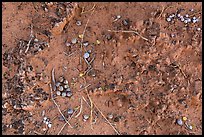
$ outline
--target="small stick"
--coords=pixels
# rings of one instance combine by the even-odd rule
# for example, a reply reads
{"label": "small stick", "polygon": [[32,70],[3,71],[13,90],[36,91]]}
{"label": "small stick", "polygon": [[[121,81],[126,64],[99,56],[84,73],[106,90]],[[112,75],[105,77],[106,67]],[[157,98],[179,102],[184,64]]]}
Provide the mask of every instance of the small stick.
{"label": "small stick", "polygon": [[61,111],[58,104],[56,102],[53,98],[53,93],[51,84],[48,85],[50,85],[51,97],[52,100],[58,109],[59,112],[64,119],[67,124],[69,124],[70,127],[73,128],[69,122],[67,120]]}
{"label": "small stick", "polygon": [[[80,61],[80,65],[81,63],[82,53],[83,41],[86,30],[88,23],[90,19],[89,17],[87,21],[88,22],[86,22],[84,30],[82,35],[81,44],[80,53],[81,51]],[[94,11],[94,9],[91,14],[92,15]],[[84,47],[86,51],[87,52],[86,48]]]}
{"label": "small stick", "polygon": [[[89,107],[90,109],[91,107],[91,106],[83,96],[82,97],[85,102],[86,102]],[[93,112],[97,115],[96,116],[98,115],[96,111]]]}
{"label": "small stick", "polygon": [[95,3],[94,5],[90,10],[86,11],[84,11],[84,6],[81,13],[82,14],[83,14],[92,10],[95,8]]}
{"label": "small stick", "polygon": [[143,40],[148,41],[149,41],[149,40],[141,35],[136,31],[128,30],[107,30],[110,32],[119,32],[130,33],[134,33],[142,38]]}
{"label": "small stick", "polygon": [[56,91],[55,79],[55,75],[54,68],[52,70],[52,78],[53,90]]}
{"label": "small stick", "polygon": [[162,5],[162,10],[160,14],[157,18],[160,18],[163,13],[163,12],[169,8],[174,7],[172,6],[167,6],[165,9]]}
{"label": "small stick", "polygon": [[43,135],[43,134],[36,131],[32,131],[36,134],[39,135]]}
{"label": "small stick", "polygon": [[91,105],[91,115],[90,119],[91,129],[93,129],[92,123],[93,119],[93,103],[88,93],[87,95],[90,101]]}
{"label": "small stick", "polygon": [[82,104],[83,106],[82,102],[83,104],[81,97],[80,100],[80,105],[81,103],[80,107],[80,111],[79,112],[75,117],[76,118],[81,114],[82,110]]}
{"label": "small stick", "polygon": [[88,85],[78,91],[81,91],[90,86],[92,85],[90,84],[88,84]]}
{"label": "small stick", "polygon": [[27,47],[25,51],[26,54],[29,49],[31,40],[34,38],[33,31],[33,25],[31,25],[31,30],[30,39],[27,45]]}

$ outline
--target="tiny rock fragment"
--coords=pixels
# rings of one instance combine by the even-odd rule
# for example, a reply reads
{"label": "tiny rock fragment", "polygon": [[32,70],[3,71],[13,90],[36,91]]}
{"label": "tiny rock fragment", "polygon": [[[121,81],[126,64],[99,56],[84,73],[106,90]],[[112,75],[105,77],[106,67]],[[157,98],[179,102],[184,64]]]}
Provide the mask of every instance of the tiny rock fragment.
{"label": "tiny rock fragment", "polygon": [[80,34],[78,37],[82,39],[83,38],[83,34]]}
{"label": "tiny rock fragment", "polygon": [[181,119],[177,119],[177,121],[176,121],[178,125],[182,126],[183,125],[183,121]]}
{"label": "tiny rock fragment", "polygon": [[100,41],[98,40],[96,40],[96,44],[99,45],[100,43]]}
{"label": "tiny rock fragment", "polygon": [[182,116],[183,121],[186,121],[187,119],[188,118],[184,116],[183,118]]}
{"label": "tiny rock fragment", "polygon": [[90,53],[86,52],[83,57],[86,59],[89,58],[89,54]]}

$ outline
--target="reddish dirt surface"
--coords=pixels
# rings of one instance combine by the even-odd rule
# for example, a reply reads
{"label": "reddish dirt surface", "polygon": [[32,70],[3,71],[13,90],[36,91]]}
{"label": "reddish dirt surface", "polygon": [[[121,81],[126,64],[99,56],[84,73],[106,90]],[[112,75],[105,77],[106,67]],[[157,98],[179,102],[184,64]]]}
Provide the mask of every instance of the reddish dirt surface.
{"label": "reddish dirt surface", "polygon": [[[175,134],[191,134],[202,135],[202,80],[201,76],[202,70],[202,4],[197,2],[191,3],[117,3],[65,3],[61,2],[57,3],[12,3],[2,2],[3,17],[2,28],[3,32],[2,53],[3,72],[2,77],[3,82],[2,101],[2,134],[6,135],[11,134],[87,134]],[[66,123],[62,118],[56,106],[51,99],[51,92],[49,84],[53,84],[51,72],[54,67],[55,80],[59,82],[60,76],[64,76],[68,81],[73,97],[68,97],[56,96],[56,91],[53,91],[55,100],[63,114],[69,121],[70,125],[62,126]],[[178,12],[179,10],[181,15],[189,14],[190,17],[194,16],[199,18],[198,23],[189,23],[186,25],[177,19],[167,23],[167,18],[170,14]],[[91,70],[85,73],[89,68],[83,56],[86,51],[89,51],[89,57],[86,61],[90,62]],[[183,116],[187,117],[187,121],[183,121],[183,125],[179,126],[175,121]],[[48,117],[53,125],[49,128],[43,121],[43,117]],[[81,45],[83,31],[85,30],[83,41],[88,41],[88,46]],[[70,117],[67,113],[67,108],[72,108],[75,112]],[[67,42],[71,43],[73,38],[77,38],[77,43],[67,46]],[[137,33],[129,32],[113,32],[123,30],[133,30]],[[188,129],[184,123],[192,125],[193,129]],[[88,121],[83,119],[83,115],[89,115]],[[81,25],[76,25],[76,21],[81,21]],[[121,18],[115,18],[119,14]],[[112,114],[113,118],[108,115]]]}

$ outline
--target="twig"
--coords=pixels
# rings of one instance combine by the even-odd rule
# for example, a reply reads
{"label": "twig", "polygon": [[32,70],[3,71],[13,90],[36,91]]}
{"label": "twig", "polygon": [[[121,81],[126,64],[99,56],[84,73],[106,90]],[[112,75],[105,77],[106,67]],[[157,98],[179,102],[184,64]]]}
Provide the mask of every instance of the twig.
{"label": "twig", "polygon": [[43,135],[43,134],[36,131],[32,131],[36,134],[39,135]]}
{"label": "twig", "polygon": [[[64,128],[67,124],[68,123],[65,123],[60,130],[57,135],[59,135]],[[69,122],[77,110],[74,111],[74,112],[68,120],[68,122]]]}
{"label": "twig", "polygon": [[50,85],[51,97],[52,100],[58,109],[59,112],[64,119],[67,124],[69,124],[70,127],[73,128],[69,122],[67,120],[61,111],[58,104],[56,102],[53,98],[53,93],[51,84],[48,85]]}
{"label": "twig", "polygon": [[190,15],[188,16],[191,17],[192,17],[198,14],[199,14],[203,13],[200,11],[198,11]]}
{"label": "twig", "polygon": [[88,93],[87,95],[90,101],[91,105],[91,115],[90,119],[91,129],[93,129],[92,123],[93,119],[93,103]]}
{"label": "twig", "polygon": [[150,41],[148,39],[141,35],[136,31],[132,30],[107,30],[110,32],[119,32],[130,33],[134,33],[142,38],[143,40],[148,41]]}
{"label": "twig", "polygon": [[80,105],[81,103],[80,107],[80,111],[79,112],[75,117],[76,118],[80,115],[82,111],[82,107],[83,103],[81,97],[80,100]]}
{"label": "twig", "polygon": [[25,51],[26,54],[29,49],[31,40],[34,38],[33,31],[33,25],[31,25],[31,30],[30,39],[27,45],[27,47]]}
{"label": "twig", "polygon": [[79,90],[80,91],[84,90],[85,89],[90,86],[92,85],[90,84],[88,84],[88,85]]}
{"label": "twig", "polygon": [[94,5],[90,10],[86,11],[84,11],[84,6],[81,13],[82,14],[83,14],[92,10],[95,8],[95,3]]}
{"label": "twig", "polygon": [[[83,41],[86,30],[88,23],[90,19],[89,17],[87,21],[88,22],[86,22],[84,30],[82,35],[81,44],[80,53],[81,51],[80,61],[80,65],[81,63],[82,53]],[[91,14],[92,15],[94,11],[94,9]],[[87,52],[86,48],[84,47],[86,51]]]}
{"label": "twig", "polygon": [[167,6],[165,9],[162,5],[162,10],[160,14],[157,18],[160,18],[163,13],[163,12],[169,8],[174,7],[172,6]]}
{"label": "twig", "polygon": [[55,79],[55,75],[54,68],[52,70],[52,80],[53,90],[56,91]]}
{"label": "twig", "polygon": [[[82,97],[85,102],[86,102],[89,107],[90,109],[91,107],[91,106],[83,96]],[[94,111],[95,115],[97,116],[98,115],[96,111]]]}

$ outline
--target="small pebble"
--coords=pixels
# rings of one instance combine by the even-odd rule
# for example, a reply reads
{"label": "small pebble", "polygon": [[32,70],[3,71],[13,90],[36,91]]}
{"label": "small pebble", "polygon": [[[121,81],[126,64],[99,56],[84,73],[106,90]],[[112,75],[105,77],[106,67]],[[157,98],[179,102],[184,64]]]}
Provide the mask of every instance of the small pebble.
{"label": "small pebble", "polygon": [[184,23],[187,24],[189,22],[186,20],[184,20]]}
{"label": "small pebble", "polygon": [[49,121],[46,121],[45,124],[48,125],[49,123]]}
{"label": "small pebble", "polygon": [[45,121],[49,118],[46,117],[44,117],[43,120]]}
{"label": "small pebble", "polygon": [[193,10],[195,9],[190,9],[191,12],[195,11]]}
{"label": "small pebble", "polygon": [[81,21],[76,21],[76,25],[79,26],[83,25],[82,24]]}
{"label": "small pebble", "polygon": [[195,23],[198,21],[195,19],[193,19],[192,22]]}
{"label": "small pebble", "polygon": [[59,91],[63,91],[64,87],[63,89],[63,86],[60,86],[59,89]]}
{"label": "small pebble", "polygon": [[89,53],[87,51],[84,55],[85,60],[86,59],[89,58]]}
{"label": "small pebble", "polygon": [[50,123],[48,123],[48,128],[51,128],[52,124]]}
{"label": "small pebble", "polygon": [[108,114],[108,119],[113,119],[113,114],[108,113],[110,114]]}
{"label": "small pebble", "polygon": [[67,87],[65,91],[67,92],[71,92],[71,90],[68,86],[68,89]]}
{"label": "small pebble", "polygon": [[167,21],[170,22],[171,20],[171,18],[167,18]]}
{"label": "small pebble", "polygon": [[191,22],[191,19],[189,18],[186,20],[189,22]]}
{"label": "small pebble", "polygon": [[71,40],[72,44],[76,44],[77,43],[77,39],[75,38],[74,38]]}
{"label": "small pebble", "polygon": [[178,14],[177,13],[177,17],[180,17],[182,15]]}
{"label": "small pebble", "polygon": [[55,93],[59,96],[62,94],[60,93],[62,92],[58,91]]}
{"label": "small pebble", "polygon": [[196,17],[195,16],[191,19],[196,20]]}
{"label": "small pebble", "polygon": [[119,19],[122,17],[119,15],[116,16],[118,20]]}
{"label": "small pebble", "polygon": [[64,87],[66,90],[69,86],[68,85],[64,85]]}
{"label": "small pebble", "polygon": [[183,16],[180,16],[180,20],[183,22],[185,20]]}
{"label": "small pebble", "polygon": [[182,116],[183,121],[186,121],[187,119],[188,118],[184,116],[183,118]]}
{"label": "small pebble", "polygon": [[129,21],[130,20],[127,19],[123,20],[123,25],[127,26],[128,24],[129,26]]}
{"label": "small pebble", "polygon": [[89,45],[88,41],[87,41],[82,44],[87,47]]}
{"label": "small pebble", "polygon": [[60,82],[63,82],[64,80],[65,79],[61,76],[59,79]]}
{"label": "small pebble", "polygon": [[175,17],[175,14],[173,14],[168,17],[171,18]]}
{"label": "small pebble", "polygon": [[62,97],[66,97],[66,92],[62,92]]}
{"label": "small pebble", "polygon": [[39,41],[36,37],[34,40],[34,42],[38,42]]}
{"label": "small pebble", "polygon": [[192,125],[186,125],[186,127],[190,130],[194,129],[193,128]]}
{"label": "small pebble", "polygon": [[85,121],[89,119],[89,115],[85,115],[87,114],[83,115],[83,120]]}
{"label": "small pebble", "polygon": [[72,95],[72,91],[71,93],[70,91],[66,93],[67,98],[68,97],[71,97]]}
{"label": "small pebble", "polygon": [[58,82],[55,84],[57,88],[58,87],[60,86],[60,82]]}
{"label": "small pebble", "polygon": [[66,41],[66,46],[69,47],[71,46],[71,43],[67,42]]}
{"label": "small pebble", "polygon": [[187,14],[184,16],[188,18],[190,16]]}
{"label": "small pebble", "polygon": [[68,84],[68,80],[64,80],[64,84]]}
{"label": "small pebble", "polygon": [[181,119],[177,119],[177,124],[181,126],[183,125],[183,121]]}
{"label": "small pebble", "polygon": [[73,109],[69,108],[67,111],[67,112],[69,115],[73,114],[74,110],[73,112]]}
{"label": "small pebble", "polygon": [[200,31],[201,29],[202,28],[197,28],[197,31]]}

